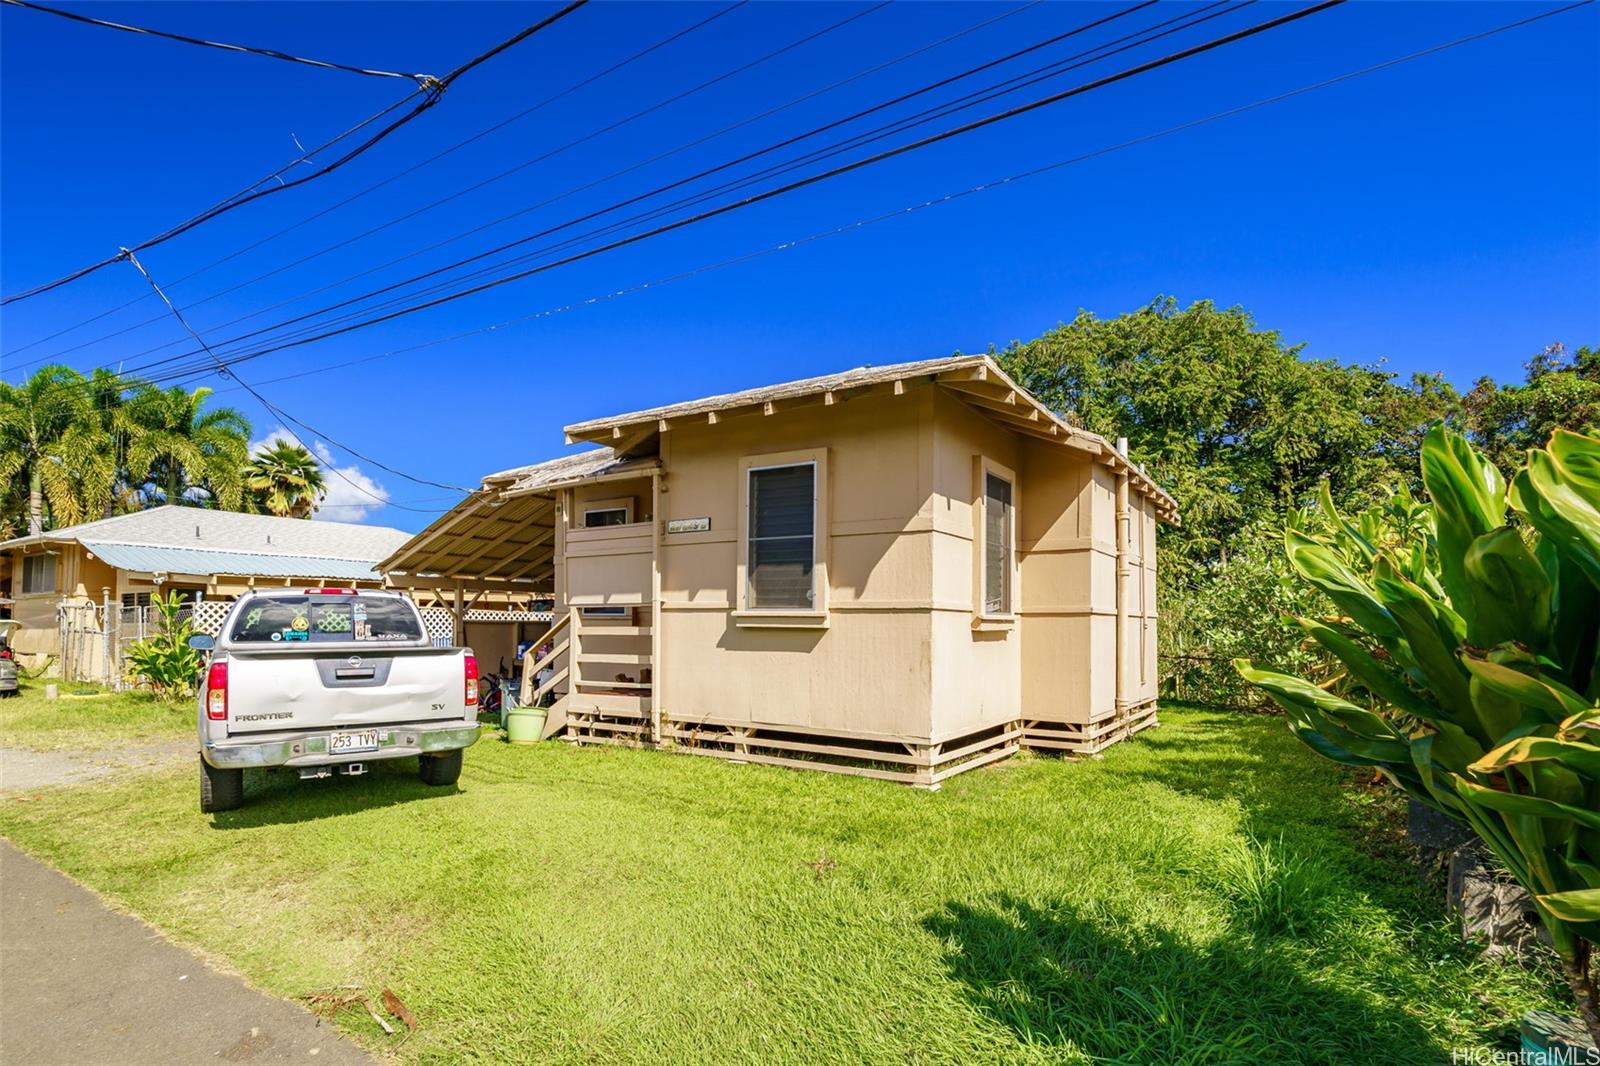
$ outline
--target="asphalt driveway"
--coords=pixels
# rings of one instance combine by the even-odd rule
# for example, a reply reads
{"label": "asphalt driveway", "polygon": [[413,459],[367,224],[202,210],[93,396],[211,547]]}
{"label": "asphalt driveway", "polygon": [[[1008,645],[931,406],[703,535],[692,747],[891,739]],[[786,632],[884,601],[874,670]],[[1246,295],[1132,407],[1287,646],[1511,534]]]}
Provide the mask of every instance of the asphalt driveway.
{"label": "asphalt driveway", "polygon": [[0,1064],[7,1066],[181,1066],[218,1063],[305,1063],[372,1066],[376,1060],[302,1007],[258,992],[236,977],[222,974],[135,918],[111,910],[92,893],[0,840]]}

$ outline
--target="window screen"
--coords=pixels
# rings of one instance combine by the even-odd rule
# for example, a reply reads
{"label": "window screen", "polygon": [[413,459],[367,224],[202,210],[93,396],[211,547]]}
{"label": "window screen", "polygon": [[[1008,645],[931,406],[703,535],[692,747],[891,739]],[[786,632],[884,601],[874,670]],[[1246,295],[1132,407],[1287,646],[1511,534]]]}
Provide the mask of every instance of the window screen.
{"label": "window screen", "polygon": [[985,472],[984,525],[984,612],[988,614],[1011,614],[1012,546],[1012,486],[1010,482],[992,473]]}
{"label": "window screen", "polygon": [[363,598],[333,598],[319,595],[265,599],[251,603],[234,624],[230,638],[234,642],[285,642],[412,641],[423,639],[415,612],[403,601],[387,597]]}
{"label": "window screen", "polygon": [[626,508],[614,508],[594,509],[585,511],[583,515],[583,527],[588,528],[628,524],[628,517]]}
{"label": "window screen", "polygon": [[46,593],[55,591],[57,557],[53,555],[26,556],[23,561],[23,569],[22,592],[27,593]]}
{"label": "window screen", "polygon": [[750,470],[749,475],[749,518],[747,570],[747,606],[752,609],[773,608],[810,608],[814,605],[813,574],[815,551],[815,464],[805,464]]}

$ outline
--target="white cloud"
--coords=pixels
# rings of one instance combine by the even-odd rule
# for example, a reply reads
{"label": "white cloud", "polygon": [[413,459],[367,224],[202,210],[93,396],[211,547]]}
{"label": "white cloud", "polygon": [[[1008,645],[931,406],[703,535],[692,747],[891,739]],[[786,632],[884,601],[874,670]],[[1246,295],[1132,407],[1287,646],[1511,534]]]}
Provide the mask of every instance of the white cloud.
{"label": "white cloud", "polygon": [[249,446],[252,454],[281,440],[308,448],[324,466],[325,491],[312,520],[359,522],[383,507],[390,497],[386,489],[354,464],[340,466],[328,446],[320,440],[312,440],[308,446],[296,433],[280,425]]}

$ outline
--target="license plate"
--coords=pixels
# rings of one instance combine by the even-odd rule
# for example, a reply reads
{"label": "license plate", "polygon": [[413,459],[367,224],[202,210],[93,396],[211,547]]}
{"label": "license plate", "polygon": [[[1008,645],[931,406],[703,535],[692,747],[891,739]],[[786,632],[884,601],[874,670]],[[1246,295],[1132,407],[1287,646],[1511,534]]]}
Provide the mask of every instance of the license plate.
{"label": "license plate", "polygon": [[337,732],[330,735],[328,751],[330,755],[357,753],[375,751],[379,749],[379,733],[374,730],[353,732]]}

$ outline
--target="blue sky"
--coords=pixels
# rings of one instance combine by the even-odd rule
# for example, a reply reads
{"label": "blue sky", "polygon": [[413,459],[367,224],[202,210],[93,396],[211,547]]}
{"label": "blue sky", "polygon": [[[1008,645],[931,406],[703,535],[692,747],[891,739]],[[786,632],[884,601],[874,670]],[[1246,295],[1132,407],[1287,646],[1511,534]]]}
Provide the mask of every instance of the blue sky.
{"label": "blue sky", "polygon": [[[857,365],[923,358],[1034,336],[1082,308],[1113,316],[1164,294],[1241,305],[1315,356],[1442,372],[1463,386],[1484,373],[1509,380],[1546,343],[1600,343],[1600,99],[1595,71],[1600,5],[1583,9],[1415,62],[893,220],[593,304],[582,301],[712,264],[1146,134],[1559,6],[1551,3],[1354,3],[1214,52],[713,221],[391,323],[247,362],[238,371],[288,412],[380,462],[433,481],[470,486],[484,473],[562,453],[562,423]],[[716,12],[721,5],[595,3],[462,78],[435,108],[341,171],[234,212],[140,256],[204,335],[215,341],[386,284],[668,182],[1120,9],[1112,5],[1044,3],[706,143],[398,265],[230,326],[226,323],[577,187],[1010,10],[1017,5],[896,2],[810,43],[402,224],[225,295],[206,298],[513,167],[858,12],[869,4],[748,4],[619,71],[307,225],[184,281],[178,279],[370,186]],[[406,85],[96,29],[8,6],[0,23],[0,291],[23,290],[147,237],[276,168],[403,95]],[[440,73],[540,17],[556,4],[77,4],[101,17],[383,69]],[[187,349],[181,329],[151,297],[44,343],[33,342],[149,292],[122,263],[66,288],[7,307],[0,320],[0,374],[14,382],[38,359],[137,324],[138,328],[60,356],[76,367],[132,365]],[[381,507],[343,481],[322,515],[418,528],[453,499],[334,449],[328,454],[371,492],[419,510]],[[1019,102],[1293,9],[1264,2],[1014,96]],[[937,101],[1190,10],[1170,0],[931,96]],[[547,310],[533,321],[342,368],[325,369]],[[244,392],[222,391],[265,435],[280,425]]]}

